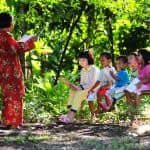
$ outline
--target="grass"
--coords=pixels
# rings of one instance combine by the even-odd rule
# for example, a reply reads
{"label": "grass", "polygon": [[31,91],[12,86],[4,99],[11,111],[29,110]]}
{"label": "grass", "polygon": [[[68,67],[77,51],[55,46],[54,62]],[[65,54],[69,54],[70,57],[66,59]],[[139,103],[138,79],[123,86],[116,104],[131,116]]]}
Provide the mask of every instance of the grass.
{"label": "grass", "polygon": [[21,144],[25,144],[27,142],[31,142],[35,143],[39,141],[42,141],[49,140],[49,136],[47,135],[29,135],[31,136],[26,135],[28,136],[18,135],[16,136],[5,136],[4,139],[4,143],[8,144],[12,143],[16,142],[14,143]]}
{"label": "grass", "polygon": [[82,141],[82,144],[81,144],[84,149],[87,150],[85,149],[101,150],[131,150],[135,149],[139,150],[142,149],[141,145],[137,142],[139,141],[135,139],[132,137],[127,136],[123,137],[113,137],[111,140],[104,143],[105,142],[97,139],[91,139]]}
{"label": "grass", "polygon": [[[128,136],[124,137],[113,137],[111,140],[105,141],[100,140],[96,138],[92,139],[78,139],[77,137],[77,141],[74,143],[77,143],[77,145],[71,144],[72,139],[69,140],[69,139],[66,141],[70,141],[70,148],[78,147],[80,149],[87,150],[85,149],[102,150],[122,150],[131,150],[136,149],[140,150],[141,149],[141,145],[139,144],[137,140],[132,137],[132,138]],[[58,145],[60,144],[60,137],[52,138],[47,135],[37,136],[33,136],[33,135],[28,137],[28,139],[26,136],[22,136],[18,135],[20,136],[12,136],[4,137],[5,143],[5,144],[10,145],[12,145],[12,143],[16,145],[28,145],[29,142],[32,146],[33,145],[36,143],[38,144],[37,147],[37,148],[41,148],[40,141],[48,141],[46,142],[49,143],[50,146],[53,142],[53,139],[56,146],[57,144],[57,140],[59,144]],[[64,146],[65,148],[65,144],[66,144],[66,147],[68,147],[67,143],[64,144],[65,143],[62,143]],[[68,136],[68,137],[72,138],[69,136]],[[75,138],[73,137],[72,137],[73,139]],[[61,150],[61,146],[60,149]],[[43,148],[44,150],[44,147]]]}

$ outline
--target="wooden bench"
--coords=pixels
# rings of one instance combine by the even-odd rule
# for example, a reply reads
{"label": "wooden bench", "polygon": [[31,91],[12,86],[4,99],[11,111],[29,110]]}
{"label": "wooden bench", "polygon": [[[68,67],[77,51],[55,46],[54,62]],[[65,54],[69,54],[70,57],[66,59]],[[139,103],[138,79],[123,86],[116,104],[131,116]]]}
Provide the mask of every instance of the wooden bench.
{"label": "wooden bench", "polygon": [[143,91],[141,95],[150,95],[150,90],[146,90],[144,91]]}

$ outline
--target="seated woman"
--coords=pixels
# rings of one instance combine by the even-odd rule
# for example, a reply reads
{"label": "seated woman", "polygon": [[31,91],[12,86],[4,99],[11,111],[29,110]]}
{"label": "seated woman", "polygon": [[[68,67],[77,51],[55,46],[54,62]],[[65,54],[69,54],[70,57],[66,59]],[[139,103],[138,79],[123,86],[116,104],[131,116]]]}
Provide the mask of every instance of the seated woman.
{"label": "seated woman", "polygon": [[82,102],[87,98],[89,89],[94,85],[97,80],[97,79],[99,75],[99,69],[94,65],[94,60],[92,55],[90,51],[84,51],[79,54],[78,59],[79,64],[81,67],[82,68],[80,74],[80,85],[78,86],[71,84],[69,84],[70,89],[71,89],[69,94],[68,103],[68,108],[69,110],[67,114],[59,117],[59,121],[63,123],[73,123],[75,116],[76,112],[78,111],[80,107]]}

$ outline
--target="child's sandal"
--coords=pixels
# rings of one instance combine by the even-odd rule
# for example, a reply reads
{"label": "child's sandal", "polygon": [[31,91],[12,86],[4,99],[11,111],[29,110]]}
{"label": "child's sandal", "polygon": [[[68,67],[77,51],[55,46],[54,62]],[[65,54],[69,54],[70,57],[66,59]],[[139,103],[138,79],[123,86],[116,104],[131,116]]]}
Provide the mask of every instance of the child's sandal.
{"label": "child's sandal", "polygon": [[67,117],[63,117],[59,118],[59,120],[60,122],[66,124],[70,124],[74,122],[69,118],[66,116]]}
{"label": "child's sandal", "polygon": [[62,115],[58,117],[58,119],[67,117],[67,115]]}

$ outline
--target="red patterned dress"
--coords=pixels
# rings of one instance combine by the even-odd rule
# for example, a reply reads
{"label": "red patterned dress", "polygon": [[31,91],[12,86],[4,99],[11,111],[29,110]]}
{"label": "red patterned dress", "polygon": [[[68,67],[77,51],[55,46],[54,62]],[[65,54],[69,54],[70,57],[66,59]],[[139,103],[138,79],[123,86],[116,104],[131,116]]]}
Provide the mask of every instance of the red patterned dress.
{"label": "red patterned dress", "polygon": [[3,124],[7,126],[10,125],[16,127],[20,125],[22,125],[23,119],[23,97],[25,94],[25,90],[23,78],[21,65],[20,62],[19,57],[18,55],[31,49],[35,47],[32,41],[29,41],[24,44],[22,44],[16,41],[10,33],[5,31],[0,31],[0,84],[2,91],[2,114]]}

